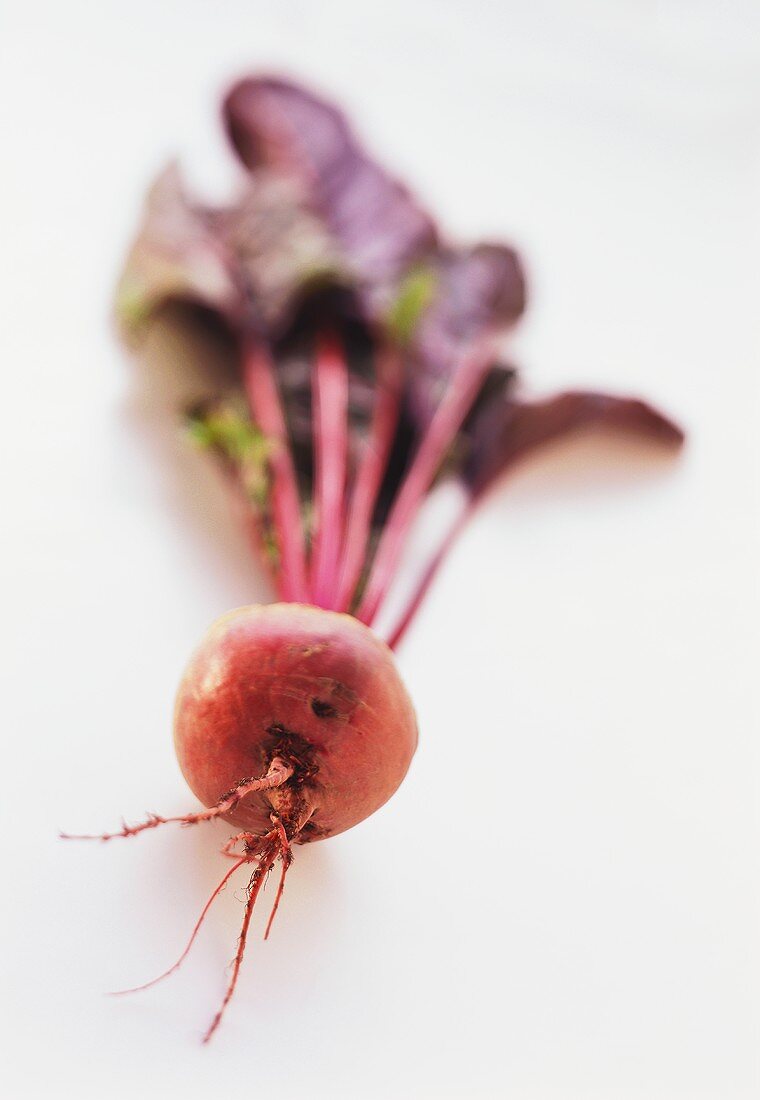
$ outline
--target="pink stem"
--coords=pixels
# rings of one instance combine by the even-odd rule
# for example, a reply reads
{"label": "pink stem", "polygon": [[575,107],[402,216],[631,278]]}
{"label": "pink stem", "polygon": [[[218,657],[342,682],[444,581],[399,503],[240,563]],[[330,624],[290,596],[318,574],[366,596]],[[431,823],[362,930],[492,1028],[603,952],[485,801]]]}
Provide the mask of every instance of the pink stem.
{"label": "pink stem", "polygon": [[277,385],[274,365],[269,351],[261,341],[253,338],[246,342],[244,356],[244,382],[253,418],[272,446],[270,461],[272,476],[272,505],[273,521],[280,559],[278,586],[281,600],[307,602],[309,598],[304,538],[297,481],[282,404]]}
{"label": "pink stem", "polygon": [[448,531],[439,547],[427,565],[400,617],[387,638],[387,643],[393,651],[398,647],[415,617],[444,560],[472,515],[475,501],[469,501],[463,507]]}
{"label": "pink stem", "polygon": [[401,555],[405,540],[421,505],[466,415],[475,399],[492,356],[480,349],[454,371],[451,383],[435,413],[420,446],[400,488],[381,538],[364,595],[356,614],[357,618],[368,624],[372,623],[388,591]]}
{"label": "pink stem", "polygon": [[315,481],[314,499],[315,509],[311,579],[311,596],[313,604],[328,609],[333,606],[344,533],[344,518],[348,439],[348,369],[337,336],[322,336],[317,339],[315,366],[312,375]]}
{"label": "pink stem", "polygon": [[378,382],[369,436],[358,467],[350,501],[343,562],[335,606],[337,610],[349,610],[366,558],[371,531],[372,516],[385,472],[398,421],[400,397],[400,366],[397,354],[389,350],[378,365],[377,374]]}

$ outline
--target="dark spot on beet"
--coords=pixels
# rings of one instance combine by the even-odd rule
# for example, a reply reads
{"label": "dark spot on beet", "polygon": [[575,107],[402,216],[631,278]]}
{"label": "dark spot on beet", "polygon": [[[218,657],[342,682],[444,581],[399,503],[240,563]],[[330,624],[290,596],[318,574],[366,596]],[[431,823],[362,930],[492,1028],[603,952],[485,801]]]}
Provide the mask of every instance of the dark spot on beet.
{"label": "dark spot on beet", "polygon": [[298,834],[298,843],[308,843],[321,838],[325,835],[325,830],[312,818],[301,828]]}
{"label": "dark spot on beet", "polygon": [[337,712],[334,706],[328,702],[314,697],[311,701],[311,708],[314,714],[320,718],[336,717]]}

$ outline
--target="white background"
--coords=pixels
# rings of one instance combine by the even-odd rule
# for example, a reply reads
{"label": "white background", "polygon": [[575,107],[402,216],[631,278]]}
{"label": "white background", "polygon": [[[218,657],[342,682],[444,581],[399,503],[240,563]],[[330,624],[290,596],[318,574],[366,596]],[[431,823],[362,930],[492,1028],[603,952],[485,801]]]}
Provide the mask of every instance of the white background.
{"label": "white background", "polygon": [[[2,2],[1,63],[2,475],[2,879],[0,1079],[9,1097],[516,1098],[731,1099],[758,1096],[760,1034],[758,628],[758,397],[760,13],[757,3],[639,2],[224,2]],[[189,652],[215,615],[265,594],[257,568],[209,466],[178,437],[168,395],[118,347],[108,322],[112,287],[148,181],[169,155],[178,154],[198,187],[220,197],[234,176],[215,116],[225,81],[260,66],[302,77],[341,99],[374,149],[410,180],[456,238],[504,235],[524,250],[534,295],[515,350],[536,390],[583,384],[646,394],[683,420],[691,439],[677,462],[638,447],[585,440],[558,446],[519,471],[490,501],[452,555],[399,659],[421,721],[422,742],[410,776],[389,806],[349,834],[299,852],[271,942],[252,941],[237,997],[210,1048],[198,1041],[221,995],[242,912],[240,890],[221,899],[182,973],[135,999],[106,999],[103,991],[147,979],[172,961],[220,871],[224,826],[158,833],[110,846],[63,845],[55,830],[105,828],[150,809],[173,813],[195,807],[174,762],[169,731],[174,687]]]}

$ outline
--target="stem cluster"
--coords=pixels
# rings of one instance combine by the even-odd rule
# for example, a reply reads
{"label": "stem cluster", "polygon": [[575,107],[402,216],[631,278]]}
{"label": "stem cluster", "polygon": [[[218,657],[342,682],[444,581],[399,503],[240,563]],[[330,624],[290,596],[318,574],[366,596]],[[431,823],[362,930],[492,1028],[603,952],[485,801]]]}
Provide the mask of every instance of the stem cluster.
{"label": "stem cluster", "polygon": [[[277,584],[280,599],[310,603],[330,610],[350,611],[365,624],[373,626],[390,590],[408,536],[423,503],[483,383],[491,358],[487,341],[454,370],[443,397],[411,457],[379,535],[372,522],[393,447],[404,394],[400,352],[386,347],[376,354],[374,403],[368,431],[352,464],[350,460],[349,363],[339,336],[332,331],[317,338],[311,369],[313,448],[312,532],[307,541],[296,468],[274,359],[268,346],[258,337],[248,337],[244,347],[244,376],[251,415],[270,443],[271,521],[278,553]],[[458,520],[443,540],[389,635],[389,645],[396,646],[412,621],[424,595],[462,523]]]}

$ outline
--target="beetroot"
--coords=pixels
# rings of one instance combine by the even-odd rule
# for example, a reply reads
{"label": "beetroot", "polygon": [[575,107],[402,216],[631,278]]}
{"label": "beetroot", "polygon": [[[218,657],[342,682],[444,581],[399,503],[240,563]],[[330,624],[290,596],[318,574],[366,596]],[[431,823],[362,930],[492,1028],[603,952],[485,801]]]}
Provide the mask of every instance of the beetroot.
{"label": "beetroot", "polygon": [[234,803],[221,815],[238,828],[256,834],[270,829],[273,814],[280,820],[290,841],[302,843],[335,835],[362,821],[388,800],[404,778],[418,742],[413,706],[387,646],[353,617],[294,603],[241,608],[225,615],[214,624],[191,661],[180,686],[176,704],[174,735],[178,760],[189,786],[205,806],[215,805],[221,793],[237,787],[244,775],[264,776],[277,760],[284,778],[278,785]]}
{"label": "beetroot", "polygon": [[[283,871],[267,933],[276,909],[291,856],[290,846],[332,836],[356,825],[385,803],[402,782],[418,743],[417,725],[411,700],[399,676],[390,649],[365,626],[350,616],[295,603],[245,607],[229,612],[214,623],[189,664],[177,693],[174,728],[175,748],[185,779],[207,810],[171,819],[153,815],[144,822],[98,838],[127,837],[172,821],[188,825],[222,817],[239,830],[223,848],[226,855],[241,850],[236,866],[254,863],[242,933],[225,1002],[205,1036],[213,1034],[235,986],[253,907],[264,879],[279,857]],[[210,900],[228,880],[228,873]]]}
{"label": "beetroot", "polygon": [[136,342],[165,304],[180,302],[222,330],[232,357],[230,389],[205,394],[186,412],[193,440],[218,458],[248,517],[257,547],[281,602],[233,610],[215,623],[191,660],[178,692],[173,735],[185,780],[206,809],[175,818],[153,817],[99,838],[129,837],[172,821],[188,825],[223,818],[235,831],[222,850],[236,860],[202,910],[182,962],[215,896],[239,867],[252,865],[242,930],[226,996],[205,1037],[212,1035],[234,990],[255,901],[277,861],[281,870],[267,932],[280,900],[294,845],[329,837],[356,825],[386,802],[402,782],[418,743],[415,715],[389,646],[371,631],[396,576],[407,536],[432,488],[446,480],[457,483],[462,509],[431,555],[387,640],[397,647],[457,532],[500,477],[536,449],[582,427],[595,426],[677,446],[684,436],[672,421],[641,400],[580,391],[528,400],[500,344],[525,309],[526,289],[520,258],[511,247],[489,243],[458,249],[446,243],[414,198],[364,153],[339,111],[296,86],[273,78],[252,78],[236,84],[224,102],[225,125],[249,177],[235,204],[213,209],[188,197],[174,168],[155,184],[120,286],[117,307],[124,334]]}

